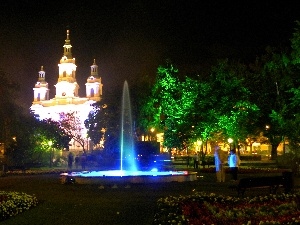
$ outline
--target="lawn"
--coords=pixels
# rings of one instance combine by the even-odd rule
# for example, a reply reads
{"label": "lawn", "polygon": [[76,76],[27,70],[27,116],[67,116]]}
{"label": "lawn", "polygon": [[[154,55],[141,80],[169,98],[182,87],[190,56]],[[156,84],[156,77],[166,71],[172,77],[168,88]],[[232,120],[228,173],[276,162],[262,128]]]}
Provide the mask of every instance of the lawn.
{"label": "lawn", "polygon": [[[59,174],[11,175],[0,178],[0,191],[25,193],[31,196],[35,196],[38,202],[36,206],[4,221],[3,224],[25,224],[36,225],[41,224],[45,225],[49,224],[74,225],[81,224],[92,225],[105,224],[123,225],[128,224],[132,225],[139,224],[147,225],[153,224],[154,218],[159,218],[159,213],[163,206],[160,201],[170,196],[175,199],[181,196],[194,196],[203,193],[229,196],[230,197],[236,197],[237,193],[228,188],[230,181],[229,173],[226,182],[221,184],[216,182],[215,174],[211,171],[200,170],[198,181],[182,183],[144,184],[135,184],[130,186],[130,188],[126,188],[126,184],[119,184],[117,188],[112,188],[112,186],[106,186],[103,190],[96,185],[60,184]],[[251,197],[259,195],[268,195],[268,190],[252,190],[247,192],[247,196]],[[278,172],[273,170],[254,171],[256,175],[261,174],[272,174]],[[246,174],[241,170],[240,177],[251,175]],[[183,218],[188,218],[191,216],[187,214]],[[164,221],[160,224],[169,224]]]}

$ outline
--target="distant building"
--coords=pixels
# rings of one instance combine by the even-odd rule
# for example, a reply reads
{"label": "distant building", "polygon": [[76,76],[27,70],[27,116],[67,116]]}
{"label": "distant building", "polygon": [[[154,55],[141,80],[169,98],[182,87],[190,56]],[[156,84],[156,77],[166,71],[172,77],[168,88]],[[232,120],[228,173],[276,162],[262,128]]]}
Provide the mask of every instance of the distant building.
{"label": "distant building", "polygon": [[[34,94],[34,99],[30,108],[41,120],[50,118],[56,121],[60,120],[59,113],[68,113],[75,112],[82,123],[82,128],[84,128],[84,120],[87,119],[89,113],[92,109],[91,105],[96,102],[101,100],[103,84],[101,82],[101,77],[98,76],[98,67],[94,59],[93,65],[91,65],[91,73],[87,76],[86,89],[86,97],[79,97],[78,92],[79,86],[76,80],[76,69],[75,58],[72,57],[72,48],[69,37],[69,30],[67,30],[67,37],[63,46],[64,52],[59,64],[58,65],[59,68],[58,81],[56,85],[56,93],[54,98],[49,99],[49,88],[45,78],[45,72],[42,65],[41,69],[38,74],[38,80],[33,88]],[[79,147],[74,141],[71,148],[78,149]],[[83,137],[86,137],[86,129],[83,129],[82,133]]]}

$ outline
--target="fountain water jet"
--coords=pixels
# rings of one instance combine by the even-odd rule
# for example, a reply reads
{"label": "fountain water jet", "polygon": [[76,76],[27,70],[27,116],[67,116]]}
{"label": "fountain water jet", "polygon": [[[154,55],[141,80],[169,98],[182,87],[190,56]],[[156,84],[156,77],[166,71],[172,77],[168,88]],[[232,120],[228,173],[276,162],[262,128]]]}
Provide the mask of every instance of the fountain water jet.
{"label": "fountain water jet", "polygon": [[183,171],[159,171],[155,170],[151,171],[143,171],[137,170],[135,150],[134,147],[132,123],[131,108],[130,98],[128,84],[126,80],[123,87],[122,104],[121,126],[120,157],[120,170],[96,171],[84,171],[80,172],[64,173],[60,174],[61,179],[62,183],[96,184],[101,184],[132,183],[159,183],[172,182],[176,181],[178,182],[193,181],[197,179],[197,173],[193,172]]}
{"label": "fountain water jet", "polygon": [[121,131],[120,156],[121,154],[120,170],[123,171],[123,169],[132,171],[136,171],[137,169],[135,157],[134,144],[133,136],[132,119],[131,105],[129,92],[127,80],[126,82],[125,80],[123,88],[122,100],[121,119]]}

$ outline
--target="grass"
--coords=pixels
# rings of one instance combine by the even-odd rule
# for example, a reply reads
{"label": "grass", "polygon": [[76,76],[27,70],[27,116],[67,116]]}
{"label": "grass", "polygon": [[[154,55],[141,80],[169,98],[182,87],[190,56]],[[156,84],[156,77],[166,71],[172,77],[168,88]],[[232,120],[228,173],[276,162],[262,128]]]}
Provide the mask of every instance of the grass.
{"label": "grass", "polygon": [[[142,184],[131,185],[131,188],[125,188],[125,184],[119,185],[116,190],[106,185],[104,189],[99,189],[98,185],[72,185],[60,184],[59,174],[21,175],[0,177],[0,191],[13,191],[22,192],[36,196],[39,202],[37,206],[23,213],[4,221],[0,224],[13,225],[19,224],[26,225],[43,225],[53,224],[68,225],[83,225],[96,225],[103,224],[124,225],[128,224],[133,225],[149,225],[153,223],[153,219],[157,209],[157,203],[158,199],[168,196],[190,195],[197,191],[212,192],[218,194],[224,194],[235,197],[237,193],[228,188],[230,177],[227,173],[227,182],[221,184],[216,182],[216,178],[214,173],[201,172],[201,169],[199,173],[201,176],[198,181],[182,183]],[[247,195],[268,194],[268,190],[248,191]],[[265,171],[262,173],[266,174],[270,172]],[[240,177],[248,175],[240,174]]]}

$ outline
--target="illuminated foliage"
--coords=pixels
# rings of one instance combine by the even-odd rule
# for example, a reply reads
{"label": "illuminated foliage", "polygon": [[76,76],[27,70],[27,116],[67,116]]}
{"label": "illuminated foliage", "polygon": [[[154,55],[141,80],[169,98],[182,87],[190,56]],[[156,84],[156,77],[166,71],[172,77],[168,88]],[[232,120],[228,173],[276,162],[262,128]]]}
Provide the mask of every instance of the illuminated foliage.
{"label": "illuminated foliage", "polygon": [[144,108],[144,112],[148,113],[149,118],[153,118],[152,123],[160,127],[164,134],[164,145],[169,148],[175,147],[181,149],[186,149],[188,144],[194,142],[199,139],[204,140],[212,139],[217,140],[222,140],[229,137],[235,138],[236,140],[245,139],[249,131],[248,127],[245,124],[255,120],[255,113],[259,108],[249,101],[250,92],[244,87],[240,76],[246,69],[242,66],[237,66],[229,65],[228,60],[218,62],[220,63],[212,68],[209,79],[201,81],[187,77],[182,82],[178,78],[178,70],[171,65],[164,67],[159,67],[156,82],[153,89],[152,95],[148,102]]}
{"label": "illuminated foliage", "polygon": [[50,122],[51,121],[41,121],[37,119],[32,115],[24,116],[19,120],[17,121],[18,125],[18,129],[14,131],[14,135],[11,139],[7,144],[7,149],[6,153],[9,165],[24,165],[25,163],[36,162],[43,162],[45,158],[45,153],[49,152],[49,140],[53,141],[56,145],[52,147],[57,147],[60,142],[60,138],[62,133],[58,125]]}
{"label": "illuminated foliage", "polygon": [[298,21],[296,21],[296,27],[294,29],[294,33],[292,35],[291,42],[292,54],[291,52],[292,60],[293,64],[299,64],[300,62],[300,22]]}
{"label": "illuminated foliage", "polygon": [[[251,68],[253,72],[252,74],[252,78],[255,82],[252,86],[249,82],[247,85],[253,96],[252,101],[256,103],[260,109],[259,120],[257,124],[258,132],[263,132],[268,139],[272,146],[271,156],[274,160],[277,156],[277,149],[280,143],[288,134],[287,121],[293,113],[289,105],[292,97],[290,90],[300,85],[297,71],[297,66],[293,64],[289,56],[289,52],[285,49],[267,47],[265,54],[256,60],[255,64],[253,64]],[[268,130],[265,129],[266,125],[270,127]]]}
{"label": "illuminated foliage", "polygon": [[178,70],[172,65],[170,64],[165,67],[161,66],[158,68],[157,73],[156,81],[153,88],[151,98],[149,98],[149,102],[144,105],[146,106],[142,109],[145,114],[145,117],[152,118],[152,121],[149,121],[148,128],[153,127],[164,132],[164,145],[170,148],[173,147],[177,147],[181,148],[183,144],[182,138],[185,133],[180,130],[179,128],[182,123],[183,116],[182,118],[184,108],[182,104],[182,92],[181,85],[177,76]]}
{"label": "illuminated foliage", "polygon": [[45,151],[49,149],[49,141],[53,142],[52,143],[52,147],[56,148],[57,149],[62,149],[66,148],[71,140],[71,137],[69,136],[68,135],[64,129],[62,129],[59,122],[50,119],[46,119],[41,121],[40,120],[36,121],[38,122],[38,126],[35,130],[35,136],[36,140],[39,144],[38,148],[36,148],[42,150],[44,149]]}
{"label": "illuminated foliage", "polygon": [[69,137],[78,143],[82,147],[84,152],[86,151],[85,147],[86,139],[84,132],[84,128],[81,122],[80,118],[77,117],[74,112],[70,113],[60,113],[60,121],[59,121],[61,129],[63,129],[67,136]]}
{"label": "illuminated foliage", "polygon": [[105,97],[101,101],[96,103],[93,105],[94,109],[90,113],[87,120],[85,122],[85,126],[87,129],[88,137],[92,140],[94,144],[94,148],[98,150],[102,150],[103,157],[108,158],[113,157],[118,154],[120,146],[119,147],[120,125],[120,106],[121,102],[120,97],[121,93],[107,93]]}
{"label": "illuminated foliage", "polygon": [[249,101],[250,93],[248,89],[244,87],[241,74],[245,73],[245,66],[238,64],[229,64],[228,60],[221,60],[216,66],[212,67],[210,76],[208,80],[201,93],[201,98],[196,102],[200,102],[198,110],[202,110],[202,119],[197,126],[197,132],[202,136],[203,140],[210,139],[217,141],[227,140],[230,137],[236,141],[245,139],[250,132],[249,127],[244,125],[253,121],[255,121],[255,117],[258,107]]}

